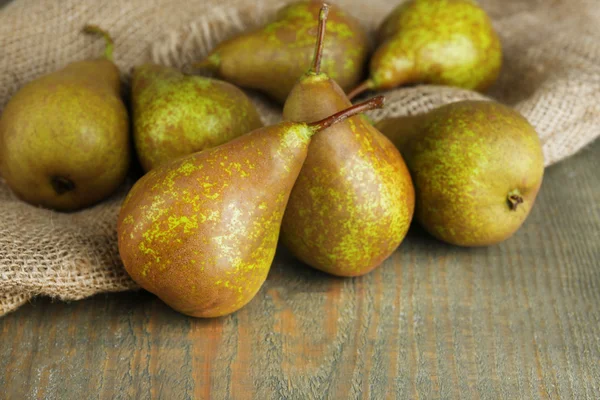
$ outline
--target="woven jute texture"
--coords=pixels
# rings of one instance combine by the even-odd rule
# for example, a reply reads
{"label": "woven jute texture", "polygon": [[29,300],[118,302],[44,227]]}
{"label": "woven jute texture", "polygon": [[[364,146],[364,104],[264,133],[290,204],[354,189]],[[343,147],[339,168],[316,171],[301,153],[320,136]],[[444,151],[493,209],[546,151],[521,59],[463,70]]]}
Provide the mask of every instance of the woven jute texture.
{"label": "woven jute texture", "polygon": [[[102,52],[102,41],[79,33],[85,23],[95,23],[110,31],[116,41],[115,56],[126,83],[131,67],[148,60],[181,68],[204,55],[219,41],[267,21],[286,0],[103,0],[12,0],[0,10],[0,110],[23,84],[41,75],[58,69],[72,61],[96,56]],[[600,8],[597,0],[486,0],[480,2],[491,16],[503,42],[505,56],[503,70],[499,81],[486,95],[516,108],[528,118],[540,134],[547,166],[555,163],[576,152],[600,134]],[[0,315],[10,312],[37,295],[46,295],[65,300],[77,300],[97,293],[129,290],[137,287],[127,276],[119,259],[115,230],[119,206],[131,182],[110,198],[97,206],[77,213],[65,214],[32,207],[18,200],[0,179]],[[484,98],[481,94],[452,88],[431,86],[417,86],[388,92],[387,109],[370,114],[376,120],[384,117],[421,113],[443,104],[463,99]],[[388,0],[337,0],[337,4],[356,16],[371,33],[383,18],[398,2]],[[252,94],[266,124],[279,120],[281,110],[260,95]]]}

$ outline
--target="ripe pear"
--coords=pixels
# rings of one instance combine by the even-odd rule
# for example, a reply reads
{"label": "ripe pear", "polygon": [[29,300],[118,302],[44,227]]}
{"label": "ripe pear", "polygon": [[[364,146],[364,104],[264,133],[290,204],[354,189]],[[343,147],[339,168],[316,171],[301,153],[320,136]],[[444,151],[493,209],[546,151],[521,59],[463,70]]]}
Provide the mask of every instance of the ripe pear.
{"label": "ripe pear", "polygon": [[477,4],[474,0],[410,0],[396,7],[383,22],[378,31],[378,47],[370,61],[370,77],[350,93],[350,99],[368,89],[380,90],[393,88],[404,84],[415,83],[425,83],[446,85],[482,91],[495,82],[499,74],[502,62],[502,53],[501,44],[488,16]]}
{"label": "ripe pear", "polygon": [[[286,6],[277,13],[275,21],[255,31],[238,36],[219,44],[204,61],[200,62],[196,66],[209,68],[220,78],[242,87],[257,89],[266,93],[283,104],[298,79],[309,69],[313,52],[318,17],[321,3],[313,1],[301,1]],[[328,35],[324,51],[327,61],[323,66],[323,71],[336,80],[345,91],[355,86],[363,76],[363,67],[367,58],[369,47],[367,35],[356,19],[339,8],[333,7],[331,11]]]}
{"label": "ripe pear", "polygon": [[166,161],[219,145],[262,126],[260,117],[250,100],[240,89],[224,81],[196,76],[187,76],[174,69],[153,64],[145,64],[134,69],[132,76],[132,91],[134,138],[138,156],[143,168],[148,171]]}
{"label": "ripe pear", "polygon": [[543,179],[544,163],[540,141],[534,128],[517,111],[495,102],[487,101],[462,101],[443,106],[423,115],[381,121],[377,126],[400,148],[412,175],[416,192],[416,219],[434,236],[449,243],[462,246],[484,246],[502,242],[514,234],[524,222],[532,208]]}
{"label": "ripe pear", "polygon": [[93,204],[107,197],[124,181],[130,161],[130,147],[128,133],[128,115],[120,96],[120,81],[119,72],[112,60],[112,39],[97,27],[87,26],[85,32],[102,33],[107,41],[106,54],[102,58],[71,63],[63,69],[41,77],[23,86],[7,104],[0,121],[0,148],[3,176],[10,187],[20,198],[32,204],[60,210],[76,210]]}
{"label": "ripe pear", "polygon": [[[282,240],[295,256],[314,268],[339,276],[356,276],[365,274],[379,265],[396,250],[406,235],[413,215],[414,205],[414,190],[408,170],[399,152],[390,141],[368,122],[364,116],[360,114],[315,135],[309,147],[308,155],[290,197],[282,225]],[[295,121],[314,121],[352,105],[337,83],[319,69],[321,58],[320,50],[327,16],[327,6],[323,6],[320,35],[312,69],[302,77],[292,90],[284,106],[284,119]]]}
{"label": "ripe pear", "polygon": [[376,98],[311,124],[287,122],[258,129],[222,145],[165,163],[150,171],[135,184],[125,200],[118,219],[118,247],[126,270],[139,285],[158,296],[175,310],[196,317],[215,317],[232,313],[247,304],[256,294],[265,280],[274,256],[279,235],[281,221],[292,188],[305,159],[311,136],[333,124],[364,110],[382,106],[384,98]]}

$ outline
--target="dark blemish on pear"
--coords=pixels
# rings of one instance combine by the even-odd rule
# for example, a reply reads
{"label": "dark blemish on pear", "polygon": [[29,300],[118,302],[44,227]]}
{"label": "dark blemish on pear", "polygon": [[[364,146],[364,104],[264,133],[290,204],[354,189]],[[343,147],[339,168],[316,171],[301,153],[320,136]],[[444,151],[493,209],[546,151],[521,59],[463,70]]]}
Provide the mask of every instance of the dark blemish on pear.
{"label": "dark blemish on pear", "polygon": [[51,179],[51,184],[55,192],[59,195],[61,195],[74,190],[76,186],[75,186],[74,182],[67,178],[60,176],[52,176]]}
{"label": "dark blemish on pear", "polygon": [[516,211],[519,204],[525,203],[523,198],[517,190],[516,190],[509,192],[508,198],[508,202],[509,206],[512,211]]}

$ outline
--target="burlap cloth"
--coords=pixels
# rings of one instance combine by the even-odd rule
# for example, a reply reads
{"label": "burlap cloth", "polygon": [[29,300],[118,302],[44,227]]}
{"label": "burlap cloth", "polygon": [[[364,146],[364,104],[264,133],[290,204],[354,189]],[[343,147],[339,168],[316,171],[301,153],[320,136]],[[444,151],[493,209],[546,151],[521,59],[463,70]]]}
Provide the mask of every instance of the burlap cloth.
{"label": "burlap cloth", "polygon": [[[265,22],[285,0],[131,0],[126,2],[117,0],[13,0],[0,10],[0,110],[22,84],[75,60],[96,56],[102,52],[102,41],[78,33],[85,23],[95,23],[110,31],[116,40],[115,57],[126,81],[130,67],[148,60],[179,67],[202,56],[219,41],[247,28]],[[503,42],[505,57],[501,78],[486,95],[515,107],[529,119],[541,136],[546,164],[553,164],[576,152],[600,134],[600,5],[597,0],[485,0],[480,3],[491,15]],[[0,179],[0,315],[10,312],[37,295],[45,295],[67,300],[80,299],[97,293],[122,291],[137,288],[123,270],[118,254],[115,228],[119,207],[128,186],[108,200],[90,209],[70,214],[59,213],[32,207],[16,199]],[[433,86],[421,86],[390,91],[386,110],[371,113],[374,118],[419,113],[448,102],[482,96],[472,92]],[[336,0],[360,20],[371,31],[398,2],[386,0]],[[280,119],[280,109],[260,96],[252,95],[266,124]]]}

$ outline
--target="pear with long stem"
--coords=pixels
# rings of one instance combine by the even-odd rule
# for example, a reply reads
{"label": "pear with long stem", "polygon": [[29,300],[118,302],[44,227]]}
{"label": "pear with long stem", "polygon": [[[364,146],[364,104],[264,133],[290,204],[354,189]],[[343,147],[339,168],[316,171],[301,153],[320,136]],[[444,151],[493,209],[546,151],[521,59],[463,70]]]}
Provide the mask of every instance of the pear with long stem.
{"label": "pear with long stem", "polygon": [[[282,240],[297,257],[313,267],[335,275],[344,276],[355,276],[365,274],[379,265],[396,250],[406,235],[412,218],[414,206],[414,192],[410,175],[400,154],[391,142],[360,114],[315,135],[310,145],[307,158],[292,191],[282,226]],[[320,26],[312,68],[301,78],[293,89],[284,106],[284,118],[293,121],[313,121],[345,108],[351,104],[338,84],[319,69],[324,60],[322,53],[329,6],[324,5],[320,14]]]}
{"label": "pear with long stem", "polygon": [[176,310],[195,317],[215,317],[232,313],[247,304],[256,294],[265,280],[274,256],[284,213],[290,193],[305,160],[312,135],[363,111],[383,106],[383,97],[377,97],[359,105],[353,106],[318,121],[309,123],[285,122],[258,129],[225,144],[166,163],[150,171],[135,184],[123,204],[118,221],[119,251],[126,270],[139,285],[155,294]]}
{"label": "pear with long stem", "polygon": [[[317,23],[321,3],[316,1],[299,1],[283,7],[277,14],[272,22],[254,31],[240,35],[221,43],[203,60],[194,65],[199,69],[208,69],[217,77],[241,87],[256,89],[262,91],[281,103],[285,101],[291,89],[310,66]],[[332,7],[327,41],[324,45],[324,51],[328,60],[323,67],[324,71],[337,80],[344,90],[350,90],[362,79],[364,65],[367,60],[369,49],[368,37],[358,21],[339,7]]]}

